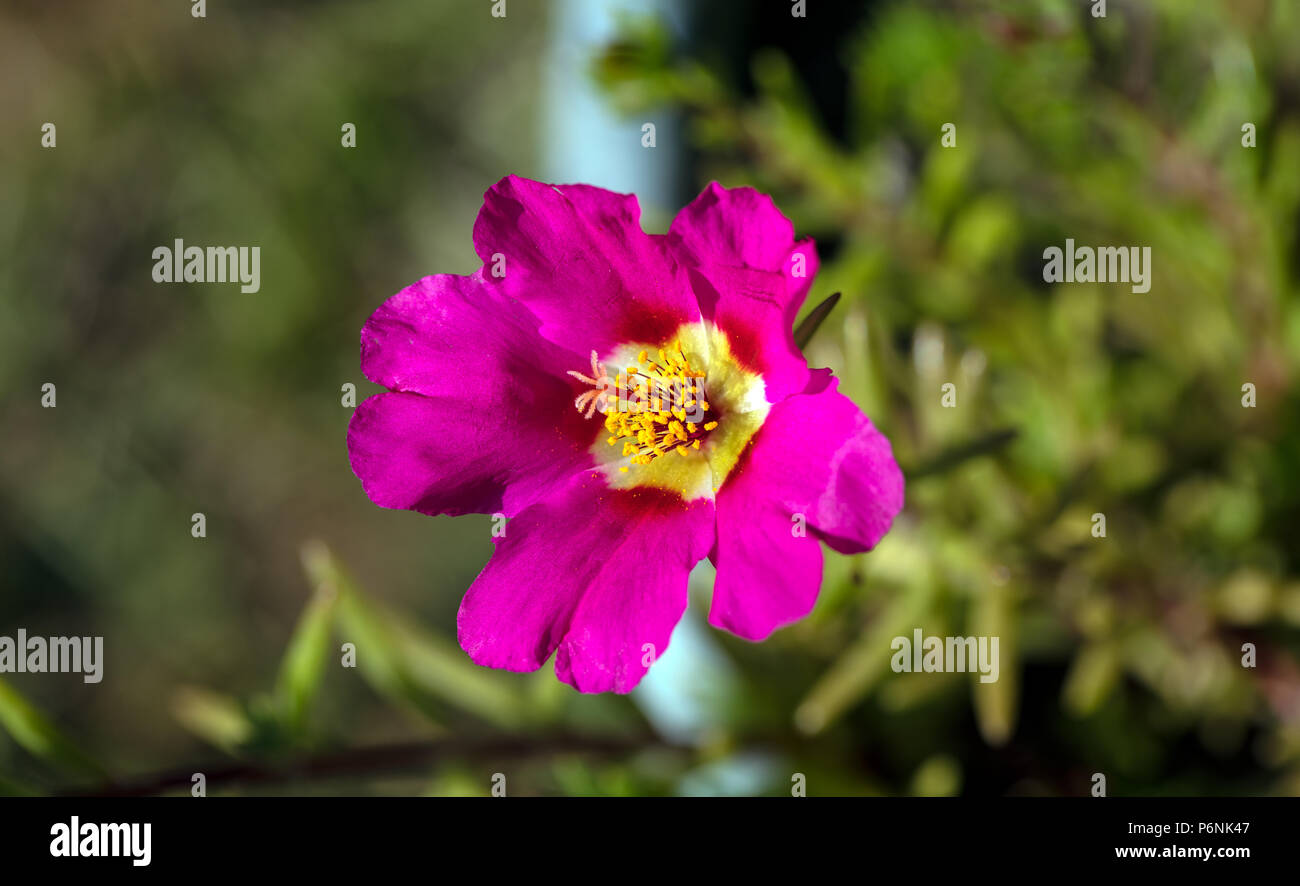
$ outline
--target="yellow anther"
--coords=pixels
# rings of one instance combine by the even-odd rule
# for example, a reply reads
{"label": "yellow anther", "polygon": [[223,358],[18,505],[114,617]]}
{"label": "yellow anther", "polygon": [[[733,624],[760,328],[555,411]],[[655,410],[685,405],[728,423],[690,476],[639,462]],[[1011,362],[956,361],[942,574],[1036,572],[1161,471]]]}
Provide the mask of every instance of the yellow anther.
{"label": "yellow anther", "polygon": [[[704,422],[710,407],[704,398],[703,373],[693,367],[678,339],[660,348],[639,350],[636,366],[629,365],[612,380],[596,354],[592,355],[591,377],[575,372],[568,373],[596,389],[580,396],[574,404],[590,418],[597,408],[602,412],[607,444],[615,447],[622,443],[621,454],[628,462],[619,468],[626,473],[631,465],[646,465],[674,450],[683,457],[701,449],[700,435],[716,428],[718,421]],[[649,359],[652,352],[658,360]]]}

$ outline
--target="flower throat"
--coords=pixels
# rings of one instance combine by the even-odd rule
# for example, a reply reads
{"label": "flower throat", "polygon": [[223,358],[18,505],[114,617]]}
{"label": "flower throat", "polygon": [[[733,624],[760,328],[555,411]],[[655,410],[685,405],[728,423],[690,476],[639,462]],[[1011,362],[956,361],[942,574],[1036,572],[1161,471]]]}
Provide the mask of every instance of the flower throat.
{"label": "flower throat", "polygon": [[[622,444],[622,456],[628,458],[631,466],[646,465],[673,452],[684,458],[701,449],[701,440],[719,424],[711,416],[704,384],[705,373],[692,366],[677,340],[665,347],[658,349],[654,360],[646,349],[640,351],[635,365],[628,366],[612,378],[594,350],[591,355],[592,378],[572,370],[568,374],[593,387],[575,399],[575,407],[590,418],[596,410],[605,415],[605,428],[610,434],[606,442],[611,446]],[[630,466],[622,466],[619,471],[627,472]]]}

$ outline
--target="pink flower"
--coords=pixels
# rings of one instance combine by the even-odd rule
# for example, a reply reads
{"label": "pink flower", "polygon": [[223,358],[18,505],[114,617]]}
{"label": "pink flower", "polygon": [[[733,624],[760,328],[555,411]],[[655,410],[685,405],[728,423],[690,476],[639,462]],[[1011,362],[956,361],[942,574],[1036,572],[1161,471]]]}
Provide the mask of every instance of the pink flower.
{"label": "pink flower", "polygon": [[398,292],[375,312],[361,333],[361,364],[367,377],[390,390],[363,401],[351,421],[348,438],[352,467],[375,504],[433,514],[503,513],[510,519],[490,561],[466,593],[457,618],[460,644],[475,663],[517,671],[535,671],[555,652],[557,676],[583,692],[630,691],[665,648],[687,605],[687,573],[706,555],[717,568],[709,623],[755,642],[812,610],[822,578],[821,540],[842,554],[870,550],[887,531],[903,500],[903,479],[888,442],[837,388],[829,370],[811,370],[792,339],[792,324],[818,265],[812,241],[795,241],[791,224],[764,194],[712,184],[677,216],[666,236],[643,233],[637,199],[585,185],[550,185],[510,176],[489,190],[473,230],[483,268],[471,276],[429,276]]}

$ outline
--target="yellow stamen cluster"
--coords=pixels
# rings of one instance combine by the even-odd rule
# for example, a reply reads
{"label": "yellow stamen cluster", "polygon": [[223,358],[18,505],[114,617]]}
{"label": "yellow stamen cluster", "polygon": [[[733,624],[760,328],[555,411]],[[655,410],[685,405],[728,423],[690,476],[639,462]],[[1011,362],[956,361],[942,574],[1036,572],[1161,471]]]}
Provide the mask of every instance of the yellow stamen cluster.
{"label": "yellow stamen cluster", "polygon": [[630,465],[645,465],[674,451],[683,458],[700,449],[703,436],[717,426],[717,420],[706,420],[709,408],[703,384],[704,373],[695,369],[683,352],[679,340],[658,351],[654,360],[645,349],[639,353],[636,365],[626,367],[615,379],[620,397],[606,401],[605,428],[610,434],[607,442],[612,446],[622,443],[622,455],[630,460]]}

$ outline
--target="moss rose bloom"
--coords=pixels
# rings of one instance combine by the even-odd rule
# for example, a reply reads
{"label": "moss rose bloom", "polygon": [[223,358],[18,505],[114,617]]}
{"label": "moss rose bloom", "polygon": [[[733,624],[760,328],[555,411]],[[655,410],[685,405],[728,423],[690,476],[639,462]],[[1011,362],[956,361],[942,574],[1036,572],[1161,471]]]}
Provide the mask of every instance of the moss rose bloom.
{"label": "moss rose bloom", "polygon": [[811,611],[823,571],[819,539],[843,554],[870,550],[887,531],[903,500],[903,479],[888,442],[854,404],[839,392],[829,370],[811,370],[792,338],[792,324],[818,266],[812,241],[795,241],[792,225],[763,193],[713,184],[679,213],[665,236],[644,233],[637,198],[583,185],[551,185],[510,176],[488,190],[472,234],[483,268],[470,276],[429,276],[396,293],[373,314],[361,333],[361,364],[366,377],[389,390],[366,399],[356,410],[347,435],[352,467],[375,504],[433,514],[504,513],[510,520],[488,564],[467,591],[458,613],[458,639],[472,661],[515,671],[535,671],[554,653],[557,676],[583,692],[630,691],[664,649],[687,606],[688,572],[707,555],[717,567],[709,623],[755,642]]}

